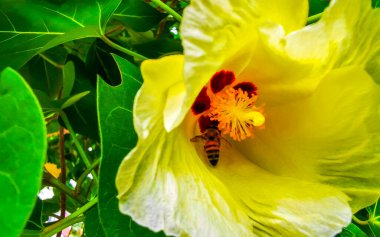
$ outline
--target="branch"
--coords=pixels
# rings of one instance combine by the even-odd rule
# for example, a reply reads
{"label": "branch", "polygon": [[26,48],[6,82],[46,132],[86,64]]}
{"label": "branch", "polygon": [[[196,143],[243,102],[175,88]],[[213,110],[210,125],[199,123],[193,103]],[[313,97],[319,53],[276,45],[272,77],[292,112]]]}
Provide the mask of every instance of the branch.
{"label": "branch", "polygon": [[[65,157],[64,150],[65,152],[64,145],[64,128],[61,126],[60,125],[59,132],[59,150],[60,158],[61,174],[60,179],[61,177],[61,182],[62,184],[66,184],[66,166]],[[58,219],[63,219],[65,218],[66,208],[66,196],[65,192],[61,192],[60,195],[60,218]],[[57,233],[57,237],[61,237],[62,232]]]}

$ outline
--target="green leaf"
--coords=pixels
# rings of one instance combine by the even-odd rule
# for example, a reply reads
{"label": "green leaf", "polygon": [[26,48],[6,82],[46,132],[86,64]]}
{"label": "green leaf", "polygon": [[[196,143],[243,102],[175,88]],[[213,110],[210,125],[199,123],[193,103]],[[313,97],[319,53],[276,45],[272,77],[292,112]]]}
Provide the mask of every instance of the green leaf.
{"label": "green leaf", "polygon": [[64,109],[72,105],[77,102],[85,96],[89,94],[91,92],[89,91],[85,91],[74,95],[70,97],[63,101],[65,102],[61,105],[61,109]]}
{"label": "green leaf", "polygon": [[140,44],[135,46],[136,51],[150,58],[156,58],[171,54],[182,54],[183,49],[181,43],[181,41],[168,38],[162,38],[142,44]]}
{"label": "green leaf", "polygon": [[98,105],[101,140],[102,159],[99,174],[99,214],[102,225],[106,235],[111,237],[124,236],[130,237],[153,236],[165,236],[161,233],[154,233],[147,229],[137,225],[131,218],[120,213],[118,207],[117,192],[115,186],[115,179],[118,168],[122,160],[129,151],[135,146],[137,139],[133,126],[133,122],[132,113],[134,97],[141,85],[142,81],[141,75],[138,68],[126,60],[118,56],[114,56],[122,77],[122,83],[118,86],[114,87],[110,86],[102,80],[98,79]]}
{"label": "green leaf", "polygon": [[357,226],[355,224],[351,223],[351,224],[344,228],[342,232],[339,236],[342,237],[368,237],[368,235],[364,232]]}
{"label": "green leaf", "polygon": [[45,115],[50,114],[48,113],[56,112],[59,110],[60,106],[59,102],[55,100],[52,100],[44,91],[38,90],[33,90],[34,93],[37,98],[42,109]]}
{"label": "green leaf", "polygon": [[72,106],[64,109],[64,113],[65,112],[75,132],[84,135],[93,139],[99,141],[98,126],[97,114],[96,101],[96,77],[95,72],[91,71],[87,71],[84,63],[79,59],[75,57],[71,57],[70,60],[72,60],[75,66],[75,80],[74,85],[72,89],[71,94],[72,95],[86,91],[91,91],[88,95],[84,97]]}
{"label": "green leaf", "polygon": [[1,4],[0,21],[0,70],[7,66],[19,68],[35,55],[48,49],[63,43],[77,39],[88,37],[98,37],[104,34],[105,26],[112,14],[117,8],[121,0],[84,0],[80,1],[74,0],[66,0],[63,5],[58,1],[36,0],[32,1],[12,0],[3,0]]}
{"label": "green leaf", "polygon": [[41,109],[36,98],[33,94],[31,89],[19,74],[12,69],[7,68],[0,74],[0,103],[2,115],[0,118],[0,142],[1,146],[0,153],[1,160],[0,165],[0,221],[1,225],[0,232],[0,236],[14,237],[19,236],[27,220],[33,209],[38,191],[40,186],[47,145],[46,138],[46,130]]}
{"label": "green leaf", "polygon": [[97,205],[95,206],[85,213],[85,225],[84,223],[85,228],[85,232],[86,236],[93,237],[106,237],[106,236],[103,229],[101,224],[100,221],[98,213],[98,207]]}
{"label": "green leaf", "polygon": [[372,0],[372,6],[375,8],[380,8],[380,0]]}
{"label": "green leaf", "polygon": [[70,61],[64,66],[63,71],[63,81],[62,98],[64,98],[70,96],[71,91],[73,87],[75,79],[75,70],[74,63],[71,61]]}
{"label": "green leaf", "polygon": [[146,31],[158,25],[161,20],[167,15],[162,13],[161,13],[156,10],[143,1],[141,0],[123,0],[119,7],[115,12],[112,19],[118,22],[139,32]]}
{"label": "green leaf", "polygon": [[55,113],[57,113],[64,109],[65,109],[71,106],[76,103],[84,97],[90,93],[90,91],[86,91],[75,94],[69,97],[64,98],[59,100],[53,100],[48,97],[43,91],[35,90],[34,91],[34,92],[39,101],[40,104],[43,110],[44,114]]}
{"label": "green leaf", "polygon": [[124,54],[119,51],[112,48],[99,39],[97,39],[92,45],[89,51],[88,56],[86,60],[86,66],[89,68],[93,68],[101,77],[104,80],[109,84],[115,86],[121,83],[121,78],[118,67],[112,55],[110,54],[114,53],[125,58],[129,58],[134,59],[129,56]]}
{"label": "green leaf", "polygon": [[43,222],[47,220],[46,218],[44,221],[42,214],[42,200],[38,198],[36,198],[36,200],[34,208],[32,213],[29,218],[25,227],[25,229],[34,230],[41,230],[43,226]]}
{"label": "green leaf", "polygon": [[328,0],[309,0],[309,16],[310,16],[323,12],[326,7],[328,6],[330,1]]}
{"label": "green leaf", "polygon": [[[62,66],[64,65],[59,65],[52,60],[47,58],[44,54],[40,54],[35,56],[29,61],[19,70],[22,75],[31,87],[35,90],[43,91],[47,96],[53,99],[57,97],[62,86]],[[54,48],[57,53],[61,53],[62,58],[66,59],[67,54]]]}

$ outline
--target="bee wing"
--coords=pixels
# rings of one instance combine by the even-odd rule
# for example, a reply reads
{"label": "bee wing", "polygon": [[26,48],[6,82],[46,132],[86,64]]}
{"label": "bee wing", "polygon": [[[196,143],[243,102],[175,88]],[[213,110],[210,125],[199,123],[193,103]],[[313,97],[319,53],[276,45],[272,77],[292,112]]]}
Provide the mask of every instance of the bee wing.
{"label": "bee wing", "polygon": [[221,136],[220,139],[221,137],[220,142],[221,140],[221,146],[228,147],[226,148],[231,148],[232,146],[230,142],[228,140]]}
{"label": "bee wing", "polygon": [[204,141],[207,139],[203,136],[201,135],[197,135],[199,136],[196,136],[190,139],[191,142],[197,142]]}

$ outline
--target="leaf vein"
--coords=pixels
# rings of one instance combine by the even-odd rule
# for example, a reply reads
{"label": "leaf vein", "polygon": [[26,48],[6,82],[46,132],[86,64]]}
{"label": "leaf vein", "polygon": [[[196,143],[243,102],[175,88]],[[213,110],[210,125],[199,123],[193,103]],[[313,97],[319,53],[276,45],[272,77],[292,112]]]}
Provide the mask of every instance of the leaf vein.
{"label": "leaf vein", "polygon": [[10,24],[13,30],[16,31],[16,29],[14,25],[10,19],[7,15],[8,14],[5,14],[1,9],[0,11],[4,16]]}
{"label": "leaf vein", "polygon": [[17,54],[27,52],[33,51],[35,51],[33,50],[38,51],[44,47],[37,47],[39,48],[28,49],[14,52],[14,54]]}
{"label": "leaf vein", "polygon": [[0,44],[1,44],[16,37],[20,35],[21,34],[17,34],[13,35],[13,36],[3,40],[3,41],[0,42]]}
{"label": "leaf vein", "polygon": [[123,78],[127,78],[131,79],[135,81],[140,85],[142,85],[142,82],[141,82],[134,77],[129,74],[122,73],[123,77]]}
{"label": "leaf vein", "polygon": [[45,7],[44,8],[58,14],[59,15],[70,20],[79,26],[84,28],[85,26],[78,21],[71,17],[58,11]]}
{"label": "leaf vein", "polygon": [[12,176],[8,173],[1,171],[0,170],[0,175],[6,177],[15,189],[18,195],[19,193],[20,195],[20,189],[19,187]]}
{"label": "leaf vein", "polygon": [[63,32],[35,32],[19,31],[0,31],[0,33],[7,33],[22,34],[38,34],[53,35],[61,35],[65,33]]}
{"label": "leaf vein", "polygon": [[122,17],[137,18],[154,18],[154,16],[144,15],[138,15],[122,14],[118,13],[116,14],[112,14],[115,16]]}
{"label": "leaf vein", "polygon": [[47,20],[43,19],[43,23],[48,33],[49,31],[50,33],[50,31],[46,23],[46,21]]}

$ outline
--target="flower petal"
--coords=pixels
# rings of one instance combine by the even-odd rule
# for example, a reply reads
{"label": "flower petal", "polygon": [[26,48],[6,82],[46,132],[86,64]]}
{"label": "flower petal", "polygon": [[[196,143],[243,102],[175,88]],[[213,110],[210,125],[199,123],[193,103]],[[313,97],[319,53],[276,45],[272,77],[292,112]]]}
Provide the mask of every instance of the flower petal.
{"label": "flower petal", "polygon": [[254,10],[254,12],[258,14],[260,21],[280,24],[287,34],[302,27],[306,24],[308,13],[308,1],[298,0],[286,0],[282,1],[268,0],[254,0],[250,2],[252,3]]}
{"label": "flower petal", "polygon": [[380,46],[380,24],[378,24],[380,20],[380,9],[371,9],[371,1],[367,0],[363,1],[349,0],[333,0],[323,14],[321,19],[317,22],[291,34],[287,38],[286,50],[289,56],[298,60],[309,60],[318,58],[323,59],[325,66],[330,67],[339,67],[351,65],[365,65],[374,55],[379,54]]}
{"label": "flower petal", "polygon": [[[215,72],[223,69],[233,71],[238,74],[243,70],[250,61],[251,54],[255,48],[257,40],[257,30],[259,25],[264,24],[272,24],[277,25],[287,32],[302,27],[306,21],[308,6],[308,2],[303,0],[272,1],[258,0],[254,1],[236,0],[225,0],[217,2],[209,0],[195,0],[184,10],[184,18],[181,29],[186,60],[186,66],[185,71],[188,96],[183,106],[183,111],[182,115],[186,113],[197,96],[203,87],[210,79]],[[182,120],[184,116],[179,116],[174,127],[178,125]],[[296,5],[297,11],[294,11]]]}
{"label": "flower petal", "polygon": [[351,67],[334,70],[323,79],[313,95],[309,98],[301,101],[284,104],[280,106],[266,106],[266,118],[265,129],[256,131],[254,140],[235,145],[248,157],[257,164],[274,173],[281,175],[323,182],[337,187],[344,191],[353,199],[351,205],[355,211],[371,204],[380,193],[380,138],[380,114],[379,109],[380,89],[361,67]]}
{"label": "flower petal", "polygon": [[127,156],[119,170],[117,181],[117,185],[119,192],[119,205],[122,212],[131,216],[135,221],[156,231],[164,230],[167,235],[204,237],[218,236],[333,236],[351,221],[351,212],[347,202],[347,197],[339,191],[324,185],[288,178],[274,176],[249,162],[235,150],[224,150],[217,168],[209,168],[203,157],[198,155],[188,137],[186,120],[185,125],[179,127],[167,134],[162,126],[151,132],[149,138],[139,143],[137,147]]}
{"label": "flower petal", "polygon": [[[119,205],[121,212],[128,214],[137,222],[156,231],[163,230],[169,235],[174,235],[178,236],[186,233],[191,236],[221,236],[225,233],[229,233],[233,236],[249,236],[249,231],[244,223],[249,223],[248,218],[240,212],[230,207],[227,203],[233,205],[234,201],[223,195],[227,191],[220,182],[207,172],[207,168],[202,163],[195,151],[186,132],[182,132],[184,128],[177,128],[170,133],[165,132],[164,123],[165,110],[180,93],[176,93],[178,85],[183,81],[183,56],[170,56],[155,60],[144,61],[141,68],[144,79],[144,83],[135,100],[134,115],[135,128],[139,138],[137,146],[133,149],[123,161],[119,169],[116,180],[116,184],[118,191]],[[197,121],[193,119],[191,127],[195,127]],[[219,228],[215,228],[219,222],[224,224]],[[199,180],[207,180],[204,184]],[[207,228],[197,228],[203,225]]]}
{"label": "flower petal", "polygon": [[288,55],[284,47],[287,41],[283,29],[277,26],[268,26],[260,28],[259,37],[255,50],[250,57],[250,61],[244,69],[237,76],[238,80],[254,83],[257,87],[259,97],[258,104],[278,104],[285,103],[305,97],[309,96],[314,90],[327,71],[327,69],[322,70],[323,61],[317,57],[315,60],[295,60]]}
{"label": "flower petal", "polygon": [[278,235],[301,236],[332,236],[350,221],[351,213],[344,194],[327,186],[289,178],[274,176],[249,162],[236,151],[231,148],[222,148],[220,162],[216,168],[210,167],[201,145],[189,141],[195,134],[197,121],[190,111],[183,124],[168,133],[164,127],[164,112],[168,96],[181,80],[182,76],[181,70],[172,70],[171,80],[164,83],[152,83],[156,80],[160,81],[168,74],[166,68],[170,66],[180,66],[183,62],[180,56],[172,56],[163,59],[146,61],[142,66],[142,71],[145,81],[137,97],[134,112],[139,141],[137,145],[122,162],[118,172],[116,181],[120,211],[129,215],[138,223],[148,227],[155,231],[164,230],[167,235],[204,237],[215,236],[274,236]]}
{"label": "flower petal", "polygon": [[197,96],[201,90],[209,81],[214,74],[221,69],[232,69],[230,68],[221,68],[226,61],[235,62],[230,65],[235,73],[243,68],[248,62],[251,49],[246,50],[247,46],[254,47],[256,34],[254,27],[253,29],[254,16],[252,12],[252,8],[243,0],[231,1],[233,0],[224,0],[217,3],[210,0],[194,0],[185,10],[183,16],[183,21],[181,27],[181,34],[183,41],[186,66],[185,71],[188,96],[182,107],[182,116],[177,117],[176,126],[181,122]]}
{"label": "flower petal", "polygon": [[211,175],[196,153],[188,137],[185,137],[182,129],[176,128],[170,134],[166,133],[163,127],[156,129],[150,132],[149,139],[139,143],[137,147],[127,156],[120,167],[116,182],[119,193],[119,207],[122,212],[129,215],[138,223],[156,231],[164,230],[167,235],[203,237],[214,236],[249,236],[249,220],[237,206],[226,189],[216,178]]}
{"label": "flower petal", "polygon": [[126,158],[121,165],[117,178],[117,187],[119,191],[119,207],[122,212],[129,215],[138,223],[148,227],[155,231],[164,230],[167,235],[204,237],[218,236],[333,236],[351,221],[351,212],[345,195],[337,190],[324,185],[288,178],[274,176],[249,162],[236,151],[227,151],[221,156],[221,160],[216,168],[209,168],[206,161],[198,154],[189,140],[187,120],[185,124],[167,134],[163,127],[156,127],[150,133],[149,138],[139,142],[137,146]]}
{"label": "flower petal", "polygon": [[247,214],[250,218],[253,229],[253,233],[259,236],[333,236],[341,231],[343,227],[349,224],[351,220],[351,211],[347,202],[348,198],[341,192],[331,187],[324,185],[286,177],[275,176],[253,164],[234,149],[229,150],[225,149],[217,168],[210,171],[227,187],[235,198],[240,201],[245,208]]}
{"label": "flower petal", "polygon": [[278,25],[269,24],[260,26],[256,48],[250,57],[250,62],[238,77],[254,82],[258,87],[261,94],[261,98],[264,103],[281,103],[307,96],[314,90],[322,78],[334,68],[350,65],[366,65],[366,70],[379,82],[380,69],[378,56],[380,51],[380,27],[378,23],[380,19],[379,9],[371,10],[370,1],[340,0],[334,0],[323,14],[322,18],[318,22],[288,34]]}
{"label": "flower petal", "polygon": [[[143,85],[135,99],[134,116],[135,129],[141,139],[147,137],[157,121],[156,117],[164,114],[167,119],[166,125],[169,126],[171,119],[177,115],[180,110],[178,104],[184,99],[183,70],[183,66],[184,60],[183,55],[173,55],[157,60],[147,60],[142,63],[141,68],[144,79]],[[142,94],[146,95],[142,98],[139,94]]]}

